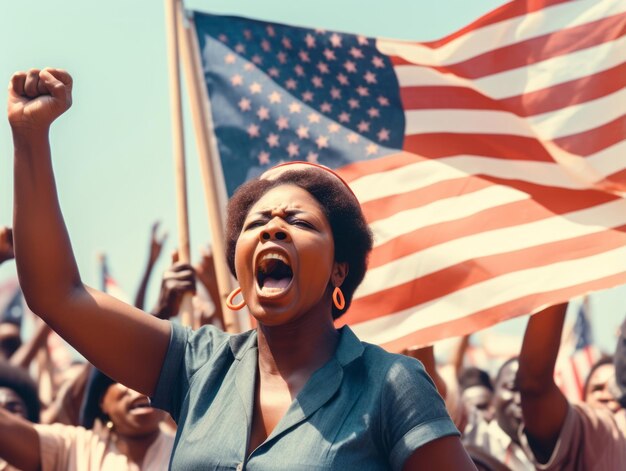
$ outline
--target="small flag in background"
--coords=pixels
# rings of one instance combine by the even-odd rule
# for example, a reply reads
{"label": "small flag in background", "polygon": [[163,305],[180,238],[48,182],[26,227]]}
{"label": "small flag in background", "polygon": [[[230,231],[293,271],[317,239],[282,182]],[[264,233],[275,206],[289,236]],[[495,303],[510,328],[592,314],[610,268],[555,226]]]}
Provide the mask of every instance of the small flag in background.
{"label": "small flag in background", "polygon": [[360,200],[376,239],[365,281],[355,295],[351,309],[338,323],[350,323],[362,339],[396,350],[474,331],[511,317],[529,313],[580,294],[626,283],[626,159],[625,154],[626,4],[609,0],[512,1],[443,40],[426,43],[387,40],[236,18],[193,13],[227,192],[282,160],[307,160],[335,168],[348,180]]}
{"label": "small flag in background", "polygon": [[129,298],[125,292],[121,289],[115,280],[110,274],[107,261],[106,255],[102,254],[99,257],[100,261],[101,271],[101,287],[104,292],[128,304],[130,304]]}
{"label": "small flag in background", "polygon": [[583,390],[585,381],[592,367],[601,357],[600,351],[593,343],[593,336],[591,324],[588,315],[589,298],[586,296],[579,309],[569,337],[564,339],[555,369],[555,381],[570,402],[580,402],[583,398]]}

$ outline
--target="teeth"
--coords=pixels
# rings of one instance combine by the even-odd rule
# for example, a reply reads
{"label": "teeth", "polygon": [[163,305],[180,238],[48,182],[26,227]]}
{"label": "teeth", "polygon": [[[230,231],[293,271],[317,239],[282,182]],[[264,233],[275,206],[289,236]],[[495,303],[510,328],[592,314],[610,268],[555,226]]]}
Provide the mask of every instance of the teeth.
{"label": "teeth", "polygon": [[265,262],[273,259],[278,260],[285,264],[285,265],[290,266],[290,265],[286,257],[278,253],[273,252],[269,252],[269,253],[264,254],[261,259],[260,262]]}

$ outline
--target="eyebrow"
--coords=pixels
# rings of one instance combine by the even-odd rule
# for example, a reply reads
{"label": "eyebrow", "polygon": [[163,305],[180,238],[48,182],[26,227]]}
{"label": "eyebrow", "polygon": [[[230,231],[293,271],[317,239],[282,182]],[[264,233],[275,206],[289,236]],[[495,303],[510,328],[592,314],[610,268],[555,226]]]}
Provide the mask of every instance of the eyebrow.
{"label": "eyebrow", "polygon": [[[273,210],[267,210],[263,211],[259,211],[252,213],[251,212],[251,216],[260,216],[271,217]],[[306,211],[298,209],[288,209],[283,212],[288,216],[300,214],[305,213]]]}

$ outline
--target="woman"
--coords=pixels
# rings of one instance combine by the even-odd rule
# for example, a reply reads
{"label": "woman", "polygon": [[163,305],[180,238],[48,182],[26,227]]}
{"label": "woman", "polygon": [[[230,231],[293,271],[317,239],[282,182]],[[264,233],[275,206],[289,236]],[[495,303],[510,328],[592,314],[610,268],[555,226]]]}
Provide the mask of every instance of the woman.
{"label": "woman", "polygon": [[[154,471],[166,470],[175,437],[162,431],[160,425],[165,413],[151,407],[147,397],[115,382],[98,371],[94,370],[84,402],[82,427],[58,424],[46,425],[34,423],[33,416],[0,409],[0,464],[3,458],[21,470],[62,471],[80,470],[103,471],[145,470]],[[23,395],[25,402],[31,396]],[[31,395],[36,393],[33,387]],[[22,389],[15,390],[23,393]]]}
{"label": "woman", "polygon": [[72,81],[67,73],[55,68],[15,74],[11,82],[8,111],[15,144],[15,199],[14,236],[19,278],[30,307],[103,371],[132,388],[153,396],[154,404],[169,411],[179,423],[177,445],[172,458],[173,469],[334,469],[342,467],[372,469],[474,469],[441,400],[419,362],[359,342],[349,329],[334,330],[333,319],[345,311],[363,274],[371,240],[357,202],[343,181],[328,170],[311,166],[305,171],[279,169],[243,187],[231,201],[228,225],[228,264],[239,281],[242,298],[259,325],[256,330],[231,337],[209,326],[194,332],[151,317],[82,284],[58,204],[52,171],[48,132],[50,124],[70,106]]}

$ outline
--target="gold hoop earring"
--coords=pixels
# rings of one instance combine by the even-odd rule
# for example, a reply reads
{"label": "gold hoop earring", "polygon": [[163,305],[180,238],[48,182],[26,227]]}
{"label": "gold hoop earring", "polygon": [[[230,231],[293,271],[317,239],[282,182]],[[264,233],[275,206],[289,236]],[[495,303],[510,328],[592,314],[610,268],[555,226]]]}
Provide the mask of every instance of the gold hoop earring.
{"label": "gold hoop earring", "polygon": [[241,293],[241,287],[237,287],[229,294],[226,300],[226,304],[228,308],[232,310],[237,311],[241,310],[246,304],[244,298],[240,303],[236,304],[232,304],[235,297]]}
{"label": "gold hoop earring", "polygon": [[339,286],[335,287],[332,295],[332,299],[335,307],[339,310],[343,310],[345,306],[345,298]]}

